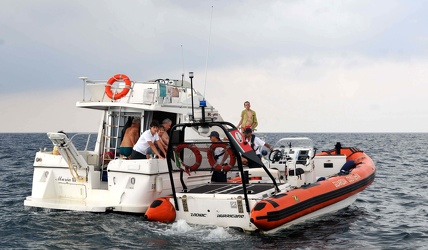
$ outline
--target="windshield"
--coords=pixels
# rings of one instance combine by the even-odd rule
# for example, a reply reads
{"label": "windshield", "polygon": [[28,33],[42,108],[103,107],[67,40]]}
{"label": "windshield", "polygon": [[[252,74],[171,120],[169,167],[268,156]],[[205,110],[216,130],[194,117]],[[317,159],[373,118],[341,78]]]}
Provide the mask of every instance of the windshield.
{"label": "windshield", "polygon": [[298,147],[305,148],[309,147],[313,147],[314,145],[311,139],[310,139],[306,137],[297,137],[293,138],[283,138],[278,141],[275,145],[274,148],[281,148]]}

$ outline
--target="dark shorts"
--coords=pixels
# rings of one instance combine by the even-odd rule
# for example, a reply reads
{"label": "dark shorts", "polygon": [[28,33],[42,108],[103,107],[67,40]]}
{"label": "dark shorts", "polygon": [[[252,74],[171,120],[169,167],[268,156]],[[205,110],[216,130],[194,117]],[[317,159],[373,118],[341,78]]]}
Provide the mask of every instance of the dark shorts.
{"label": "dark shorts", "polygon": [[125,156],[127,157],[131,155],[133,150],[132,147],[120,147],[120,154]]}
{"label": "dark shorts", "polygon": [[147,159],[146,155],[143,154],[137,151],[133,150],[132,149],[131,157],[129,158],[134,159]]}
{"label": "dark shorts", "polygon": [[227,172],[219,171],[213,171],[211,181],[214,182],[227,182]]}

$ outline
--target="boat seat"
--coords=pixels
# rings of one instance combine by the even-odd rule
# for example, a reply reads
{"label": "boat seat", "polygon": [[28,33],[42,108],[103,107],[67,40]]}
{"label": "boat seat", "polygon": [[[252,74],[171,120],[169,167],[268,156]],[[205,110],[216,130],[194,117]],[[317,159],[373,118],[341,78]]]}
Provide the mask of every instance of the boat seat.
{"label": "boat seat", "polygon": [[[262,168],[251,168],[247,170],[248,172],[249,183],[267,183],[272,182],[267,172]],[[275,179],[277,181],[278,181],[282,178],[280,178],[280,173],[278,170],[274,169],[268,169],[269,171]]]}
{"label": "boat seat", "polygon": [[300,180],[301,179],[302,179],[301,175],[304,174],[304,170],[301,168],[296,168],[296,172],[295,173],[294,169],[290,169],[288,173],[288,176],[298,176]]}

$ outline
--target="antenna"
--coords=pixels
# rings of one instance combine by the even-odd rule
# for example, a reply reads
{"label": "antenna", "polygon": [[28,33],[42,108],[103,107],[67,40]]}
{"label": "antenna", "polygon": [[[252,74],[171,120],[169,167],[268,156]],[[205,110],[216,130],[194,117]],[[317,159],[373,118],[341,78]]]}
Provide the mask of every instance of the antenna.
{"label": "antenna", "polygon": [[205,101],[206,82],[207,78],[207,73],[208,61],[210,45],[211,31],[212,22],[213,10],[213,5],[212,8],[210,24],[209,36],[207,50],[206,61],[205,78],[204,94],[203,97]]}
{"label": "antenna", "polygon": [[184,56],[183,49],[183,45],[181,45],[182,59],[183,68],[182,75],[182,80],[181,85],[183,88],[184,84]]}

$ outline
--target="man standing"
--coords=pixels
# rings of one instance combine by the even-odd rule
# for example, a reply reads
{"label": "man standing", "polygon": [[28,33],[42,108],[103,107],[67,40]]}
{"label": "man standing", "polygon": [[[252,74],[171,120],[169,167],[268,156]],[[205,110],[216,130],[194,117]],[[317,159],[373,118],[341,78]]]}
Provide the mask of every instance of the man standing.
{"label": "man standing", "polygon": [[250,109],[251,107],[249,100],[243,103],[245,108],[241,113],[241,119],[237,127],[239,129],[241,126],[241,131],[244,132],[246,128],[249,128],[253,130],[258,126],[258,123],[256,113],[255,111]]}
{"label": "man standing", "polygon": [[139,118],[134,118],[132,121],[132,125],[126,129],[126,131],[122,139],[122,141],[120,147],[120,153],[121,157],[126,157],[127,159],[131,155],[133,146],[134,146],[139,138],[140,120]]}
{"label": "man standing", "polygon": [[[216,164],[220,166],[224,166],[223,165],[229,155],[227,151],[225,151],[225,149],[221,147],[218,147],[214,149],[214,159],[216,160]],[[216,182],[227,182],[227,172],[223,171],[213,171],[211,181]],[[212,143],[217,143],[221,142],[220,136],[218,132],[216,131],[212,131],[209,136],[210,139]],[[215,165],[215,163],[213,167],[217,166]]]}

